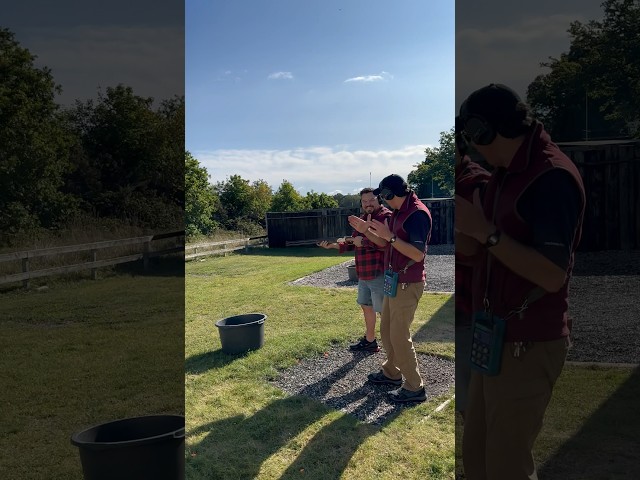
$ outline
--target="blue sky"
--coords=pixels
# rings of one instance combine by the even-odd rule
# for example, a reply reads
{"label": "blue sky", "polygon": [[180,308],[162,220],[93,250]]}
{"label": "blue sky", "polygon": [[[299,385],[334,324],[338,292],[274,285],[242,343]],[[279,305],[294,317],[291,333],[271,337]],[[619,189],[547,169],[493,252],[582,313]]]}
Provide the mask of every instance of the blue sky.
{"label": "blue sky", "polygon": [[236,173],[251,181],[264,179],[275,189],[287,178],[304,195],[307,191],[352,193],[371,183],[375,185],[387,174],[397,173],[405,177],[424,157],[424,147],[437,145],[440,133],[453,125],[455,76],[454,67],[454,1],[403,0],[396,2],[364,0],[305,2],[295,0],[245,1],[241,0],[186,0],[186,147],[210,173],[212,182],[221,181]]}
{"label": "blue sky", "polygon": [[95,98],[99,90],[122,83],[133,88],[135,94],[160,100],[184,94],[184,9],[173,0],[114,0],[107,2],[72,0],[51,1],[47,0],[25,0],[11,3],[11,8],[3,8],[0,26],[12,31],[20,45],[36,55],[35,66],[50,68],[56,83],[62,86],[62,94],[55,98],[61,105],[73,105],[76,100]]}

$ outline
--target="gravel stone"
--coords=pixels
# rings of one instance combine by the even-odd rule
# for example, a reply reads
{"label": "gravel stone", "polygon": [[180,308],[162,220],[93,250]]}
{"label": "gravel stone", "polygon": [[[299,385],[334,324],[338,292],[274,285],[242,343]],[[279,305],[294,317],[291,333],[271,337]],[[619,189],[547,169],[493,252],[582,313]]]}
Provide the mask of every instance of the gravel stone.
{"label": "gravel stone", "polygon": [[[426,271],[426,277],[425,291],[453,293],[455,289],[455,282],[454,267],[455,263],[454,254],[454,245],[430,245],[428,248],[428,253],[425,259]],[[357,281],[349,280],[347,266],[354,264],[354,260],[350,259],[342,263],[328,268],[324,270],[290,282],[291,285],[301,285],[331,288],[357,288]]]}
{"label": "gravel stone", "polygon": [[[272,383],[291,395],[302,395],[318,400],[329,407],[337,409],[356,417],[363,422],[371,424],[382,424],[395,413],[412,405],[393,403],[388,398],[388,392],[398,387],[386,385],[380,386],[367,383],[367,374],[380,371],[382,362],[386,359],[383,348],[379,353],[350,352],[346,347],[334,347],[323,355],[303,360],[293,367],[281,373]],[[428,399],[447,393],[454,383],[454,362],[440,357],[418,353],[417,357],[420,371],[424,381]]]}
{"label": "gravel stone", "polygon": [[569,293],[569,314],[573,321],[572,334],[573,345],[567,357],[569,361],[618,363],[640,363],[640,265],[640,250],[629,251],[578,252]]}
{"label": "gravel stone", "polygon": [[[573,322],[572,338],[573,345],[568,354],[568,361],[639,364],[640,358],[640,251],[578,252],[569,294],[569,314]],[[297,365],[281,373],[273,383],[288,393],[304,395],[316,399],[329,406],[350,414],[367,423],[381,424],[396,412],[408,406],[395,404],[387,400],[387,394],[393,387],[381,387],[368,384],[365,379],[369,373],[378,371],[385,358],[384,351],[373,354],[351,352],[344,348],[335,347],[321,356],[303,360]],[[426,291],[454,292],[454,266],[453,245],[436,245],[428,247]],[[454,383],[454,361],[418,353],[418,360],[429,398],[445,394]],[[291,284],[339,288],[356,288],[357,282],[349,280],[346,265],[354,263],[350,260],[295,281]]]}

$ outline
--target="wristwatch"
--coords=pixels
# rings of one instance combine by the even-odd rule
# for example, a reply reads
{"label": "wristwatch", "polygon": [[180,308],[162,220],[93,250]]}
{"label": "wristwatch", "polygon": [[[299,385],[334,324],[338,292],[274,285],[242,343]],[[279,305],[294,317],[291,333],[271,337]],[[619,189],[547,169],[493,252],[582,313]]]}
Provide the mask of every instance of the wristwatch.
{"label": "wristwatch", "polygon": [[389,243],[393,243],[397,240],[397,236],[395,235],[394,235],[390,238]]}
{"label": "wristwatch", "polygon": [[494,247],[498,244],[500,240],[501,232],[497,229],[495,232],[488,236],[487,241],[486,239],[485,245],[487,248]]}

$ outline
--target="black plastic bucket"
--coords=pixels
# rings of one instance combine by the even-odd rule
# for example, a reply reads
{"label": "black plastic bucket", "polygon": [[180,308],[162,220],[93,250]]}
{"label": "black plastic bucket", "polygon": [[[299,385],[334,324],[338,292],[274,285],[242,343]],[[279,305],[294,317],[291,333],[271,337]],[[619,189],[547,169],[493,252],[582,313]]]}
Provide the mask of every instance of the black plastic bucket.
{"label": "black plastic bucket", "polygon": [[239,315],[225,318],[216,322],[216,327],[218,327],[223,352],[229,354],[235,354],[244,353],[251,350],[256,350],[262,347],[264,343],[264,323],[267,317],[265,314],[257,313]]}
{"label": "black plastic bucket", "polygon": [[348,273],[348,277],[350,281],[358,281],[357,271],[356,270],[356,266],[354,265],[348,265],[347,267]]}
{"label": "black plastic bucket", "polygon": [[80,457],[85,480],[184,480],[184,450],[185,420],[183,416],[175,415],[153,415],[118,420],[91,427],[72,435],[71,443],[79,448]]}

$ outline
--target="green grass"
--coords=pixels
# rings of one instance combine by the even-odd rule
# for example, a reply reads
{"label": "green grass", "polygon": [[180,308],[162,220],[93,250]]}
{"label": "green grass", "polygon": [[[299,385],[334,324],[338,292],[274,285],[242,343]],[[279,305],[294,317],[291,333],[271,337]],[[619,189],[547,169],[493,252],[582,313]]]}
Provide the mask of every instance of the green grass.
{"label": "green grass", "polygon": [[0,405],[0,420],[4,433],[0,438],[0,469],[3,479],[82,479],[78,449],[70,443],[71,434],[92,425],[131,416],[164,413],[183,413],[183,297],[183,279],[179,277],[139,277],[121,276],[101,280],[56,284],[46,292],[18,291],[3,294],[0,318],[0,383],[4,387]]}
{"label": "green grass", "polygon": [[[434,398],[423,404],[404,410],[382,426],[369,425],[309,398],[287,395],[267,382],[281,370],[293,365],[300,359],[320,353],[333,345],[346,346],[347,342],[362,334],[363,324],[361,311],[355,302],[355,291],[347,289],[323,289],[301,286],[288,286],[287,282],[339,263],[348,258],[317,249],[266,250],[253,254],[213,258],[187,264],[186,295],[186,346],[187,476],[190,480],[209,479],[279,479],[291,478],[326,479],[413,478],[451,479],[454,471],[454,425],[452,404],[437,414],[433,411],[446,397]],[[417,351],[453,357],[453,308],[451,295],[425,294],[421,300],[413,327],[418,338]],[[259,350],[237,358],[223,354],[214,322],[224,317],[251,312],[266,313],[265,345]]]}
{"label": "green grass", "polygon": [[[602,367],[566,365],[556,384],[551,401],[546,412],[543,427],[534,446],[534,454],[540,478],[558,478],[575,480],[598,479],[620,480],[640,477],[640,443],[637,432],[640,428],[640,417],[636,414],[637,400],[640,396],[640,369],[612,367]],[[457,421],[456,435],[457,455],[457,471],[462,472],[460,455],[462,428]]]}

